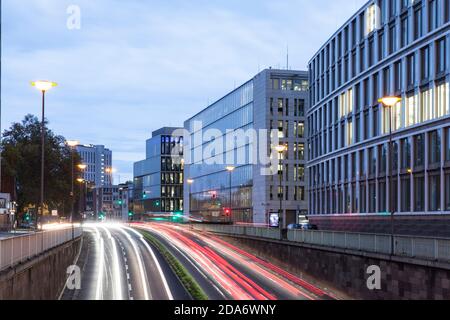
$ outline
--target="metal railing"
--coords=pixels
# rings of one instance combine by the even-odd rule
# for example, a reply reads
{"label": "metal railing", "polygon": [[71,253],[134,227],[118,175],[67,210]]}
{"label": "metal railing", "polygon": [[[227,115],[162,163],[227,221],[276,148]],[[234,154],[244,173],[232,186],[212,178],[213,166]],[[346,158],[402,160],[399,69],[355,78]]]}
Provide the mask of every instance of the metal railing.
{"label": "metal railing", "polygon": [[[354,233],[344,232],[323,231],[287,230],[287,240],[291,242],[296,243],[348,250],[389,255],[426,260],[450,263],[450,238],[438,238],[411,236],[394,236],[394,252],[391,252],[391,236],[387,234]],[[280,234],[278,229],[242,226],[212,225],[196,225],[194,228],[198,230],[223,234],[245,236],[276,240],[280,240]]]}
{"label": "metal railing", "polygon": [[[24,262],[38,255],[72,240],[72,228],[65,229],[51,230],[42,232],[34,233],[2,239],[0,239],[0,271]],[[77,238],[82,235],[82,227],[74,227],[74,237]]]}

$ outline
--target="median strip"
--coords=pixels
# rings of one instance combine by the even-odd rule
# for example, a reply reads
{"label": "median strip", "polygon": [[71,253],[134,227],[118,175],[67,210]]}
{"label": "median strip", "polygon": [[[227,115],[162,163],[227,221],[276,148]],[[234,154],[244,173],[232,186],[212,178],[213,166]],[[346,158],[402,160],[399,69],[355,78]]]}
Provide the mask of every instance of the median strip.
{"label": "median strip", "polygon": [[143,230],[138,230],[144,237],[146,241],[155,247],[162,255],[181,282],[183,286],[191,296],[195,300],[208,300],[208,296],[204,292],[192,276],[173,254],[169,252],[165,246],[155,237],[148,232]]}

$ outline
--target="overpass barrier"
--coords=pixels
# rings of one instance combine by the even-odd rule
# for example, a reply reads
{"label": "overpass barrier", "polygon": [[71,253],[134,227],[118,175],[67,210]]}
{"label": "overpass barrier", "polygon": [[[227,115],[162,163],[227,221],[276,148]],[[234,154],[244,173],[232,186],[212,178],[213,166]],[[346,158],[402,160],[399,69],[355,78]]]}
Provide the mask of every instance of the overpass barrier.
{"label": "overpass barrier", "polygon": [[[393,238],[388,234],[355,233],[345,232],[302,230],[287,230],[287,241],[293,243],[320,246],[324,247],[356,251],[396,256],[410,258],[443,262],[450,263],[450,238],[438,238],[411,236],[394,235],[393,240],[393,253],[391,243]],[[219,225],[194,225],[195,229],[202,231],[228,235],[244,236],[275,240],[280,240],[280,230],[270,228],[243,226]]]}
{"label": "overpass barrier", "polygon": [[[72,227],[61,229],[51,230],[6,238],[4,239],[0,239],[0,272],[16,265],[27,261],[49,250],[59,246],[72,240]],[[74,238],[79,238],[82,234],[82,227],[74,227]]]}

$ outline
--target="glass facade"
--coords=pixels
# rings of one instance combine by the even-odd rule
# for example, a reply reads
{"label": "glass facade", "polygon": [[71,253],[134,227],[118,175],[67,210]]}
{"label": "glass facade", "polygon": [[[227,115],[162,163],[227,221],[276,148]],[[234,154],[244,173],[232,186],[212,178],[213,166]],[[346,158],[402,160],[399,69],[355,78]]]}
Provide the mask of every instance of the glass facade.
{"label": "glass facade", "polygon": [[[186,157],[185,179],[191,180],[191,184],[186,184],[184,193],[189,213],[193,218],[208,222],[220,222],[266,223],[270,212],[276,212],[279,207],[279,197],[283,199],[285,214],[289,216],[288,221],[297,222],[295,213],[299,210],[307,210],[305,189],[306,185],[306,135],[305,122],[309,86],[307,72],[266,69],[251,80],[225,96],[185,122],[185,128],[189,134],[189,141],[186,145]],[[263,169],[268,170],[269,166],[260,163],[261,155],[269,157],[274,146],[271,142],[273,137],[278,138],[279,142],[288,146],[288,152],[282,156],[278,172],[283,180],[280,187],[277,172],[262,174]],[[268,141],[267,145],[261,145],[261,137]],[[256,139],[251,139],[251,133],[257,134]],[[234,168],[230,173],[226,168],[230,166]],[[234,142],[228,143],[231,135]]]}
{"label": "glass facade", "polygon": [[[309,127],[308,143],[310,172],[318,176],[325,176],[324,184],[314,179],[309,180],[310,213],[325,214],[368,213],[373,214],[386,212],[388,202],[394,202],[395,212],[408,213],[412,212],[427,213],[448,211],[447,172],[450,168],[449,133],[450,128],[449,63],[450,24],[445,13],[448,8],[448,1],[425,1],[377,0],[368,4],[363,8],[325,44],[310,62],[310,98],[312,106],[307,113],[308,124],[318,123]],[[323,175],[322,169],[345,160],[349,154],[355,155],[357,167],[351,167],[349,175],[358,181],[355,189],[343,185],[331,175]],[[378,102],[382,96],[400,96],[402,101],[390,109]],[[340,205],[349,199],[356,198],[354,206]],[[393,147],[389,147],[390,123],[392,123]],[[337,177],[341,177],[343,168],[337,164]],[[393,185],[393,190],[389,191],[389,185]],[[322,141],[322,136],[330,136]],[[392,165],[393,177],[389,169]],[[319,207],[322,202],[327,203]]]}
{"label": "glass facade", "polygon": [[153,133],[153,137],[147,141],[147,159],[143,161],[135,163],[134,168],[134,208],[135,214],[167,213],[180,212],[184,211],[183,194],[184,172],[184,166],[182,161],[184,145],[183,137],[171,135],[173,131],[180,128],[163,128]]}

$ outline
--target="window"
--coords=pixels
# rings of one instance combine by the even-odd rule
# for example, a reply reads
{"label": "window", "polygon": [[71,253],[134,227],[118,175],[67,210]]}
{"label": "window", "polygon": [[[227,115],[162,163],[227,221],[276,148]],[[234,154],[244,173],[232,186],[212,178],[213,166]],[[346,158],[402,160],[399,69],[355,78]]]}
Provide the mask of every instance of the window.
{"label": "window", "polygon": [[386,174],[386,170],[387,166],[386,167],[387,151],[387,145],[385,144],[381,145],[380,145],[378,150],[380,159],[379,164],[379,175],[382,176]]}
{"label": "window", "polygon": [[449,84],[447,81],[436,86],[436,103],[435,103],[437,111],[437,117],[442,117],[442,116],[450,114],[449,101]]}
{"label": "window", "polygon": [[445,209],[446,211],[450,211],[450,172],[447,172],[445,175]]}
{"label": "window", "polygon": [[446,161],[450,161],[450,128],[448,128],[446,129],[445,142],[445,157]]}
{"label": "window", "polygon": [[400,92],[402,88],[402,65],[400,61],[394,64],[394,73],[395,71],[394,77],[395,75],[394,84],[394,91],[396,92]]}
{"label": "window", "polygon": [[366,35],[374,31],[377,27],[377,13],[376,6],[374,5],[372,5],[368,7],[366,11]]}
{"label": "window", "polygon": [[446,39],[444,38],[436,42],[436,74],[440,74],[445,72],[446,70],[446,57],[447,59],[446,52]]}
{"label": "window", "polygon": [[401,212],[407,213],[406,212],[411,212],[411,195],[410,190],[411,182],[409,174],[401,179],[401,191],[402,189],[401,196]]}
{"label": "window", "polygon": [[437,0],[429,0],[428,16],[429,30],[430,31],[438,27],[437,26],[437,25],[439,13],[437,9]]}
{"label": "window", "polygon": [[374,147],[369,149],[369,175],[375,175],[376,173],[376,165],[377,161],[376,152],[376,148]]}
{"label": "window", "polygon": [[440,131],[432,131],[429,136],[429,163],[432,164],[436,164],[440,163],[441,159],[441,138]]}
{"label": "window", "polygon": [[401,169],[410,169],[411,153],[411,148],[410,143],[408,138],[406,138],[401,140]]}
{"label": "window", "polygon": [[386,182],[385,180],[381,180],[379,183],[379,197],[378,195],[379,201],[379,211],[380,213],[384,213],[387,211],[386,200],[387,202],[386,191]]}
{"label": "window", "polygon": [[425,194],[424,181],[424,177],[422,176],[417,176],[414,180],[414,197],[415,201],[414,206],[414,211],[417,212],[424,212],[425,210]]}
{"label": "window", "polygon": [[408,16],[407,14],[401,17],[401,47],[403,47],[407,45],[409,40],[408,39],[409,30],[408,27]]}
{"label": "window", "polygon": [[416,167],[420,167],[424,166],[425,161],[424,160],[425,155],[424,134],[420,134],[422,135],[415,136],[414,139],[414,166]]}
{"label": "window", "polygon": [[424,81],[428,80],[430,77],[430,51],[428,46],[421,50],[421,68],[422,66],[421,73],[421,80]]}
{"label": "window", "polygon": [[441,193],[440,182],[440,174],[431,174],[429,177],[429,211],[439,211],[441,210],[440,191]]}
{"label": "window", "polygon": [[413,53],[412,55],[408,56],[407,59],[407,86],[410,87],[414,86],[415,82],[415,57]]}
{"label": "window", "polygon": [[420,3],[414,10],[414,38],[415,40],[423,36],[423,26],[422,7]]}
{"label": "window", "polygon": [[392,54],[396,49],[396,32],[395,23],[391,23],[389,27],[389,54]]}

